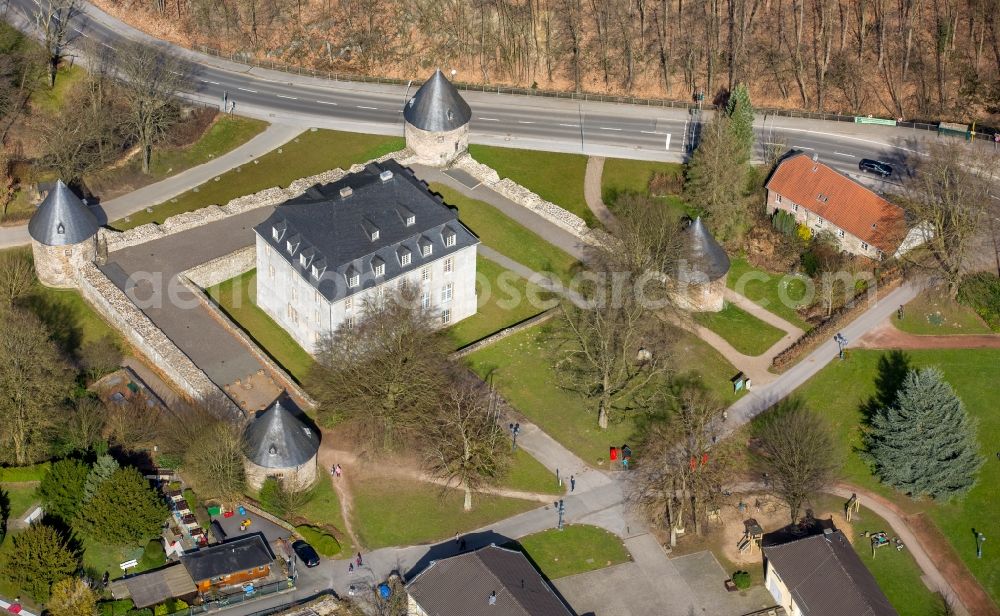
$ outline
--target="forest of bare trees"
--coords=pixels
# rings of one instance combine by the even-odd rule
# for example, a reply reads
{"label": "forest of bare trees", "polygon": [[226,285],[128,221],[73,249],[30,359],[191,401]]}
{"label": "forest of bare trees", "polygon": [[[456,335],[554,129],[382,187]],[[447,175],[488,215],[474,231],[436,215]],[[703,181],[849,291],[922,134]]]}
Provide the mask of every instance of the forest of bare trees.
{"label": "forest of bare trees", "polygon": [[738,83],[747,83],[757,105],[852,113],[868,113],[908,118],[968,120],[1000,113],[1000,12],[994,0],[100,0],[96,4],[155,33],[186,44],[205,45],[319,69],[419,79],[435,66],[458,70],[458,79],[465,82],[688,99],[696,91],[704,91],[709,102]]}

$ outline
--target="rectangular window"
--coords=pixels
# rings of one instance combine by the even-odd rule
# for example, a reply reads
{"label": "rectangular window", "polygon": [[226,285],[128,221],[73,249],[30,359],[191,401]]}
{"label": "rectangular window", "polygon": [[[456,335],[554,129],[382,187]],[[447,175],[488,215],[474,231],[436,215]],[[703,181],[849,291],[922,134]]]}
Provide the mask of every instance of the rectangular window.
{"label": "rectangular window", "polygon": [[374,273],[376,277],[380,277],[384,276],[385,272],[385,267],[384,263],[380,263],[375,265],[374,269]]}
{"label": "rectangular window", "polygon": [[384,298],[385,294],[385,286],[384,285],[377,287],[377,288],[375,292],[376,298],[380,300]]}
{"label": "rectangular window", "polygon": [[406,217],[406,225],[407,227],[411,226],[415,224],[415,215],[410,215]]}
{"label": "rectangular window", "polygon": [[305,255],[304,254],[300,254],[299,259],[300,265],[303,267],[307,266],[306,265],[307,259]]}
{"label": "rectangular window", "polygon": [[456,234],[453,233],[446,236],[445,240],[445,244],[447,247],[451,247],[455,246],[456,242]]}
{"label": "rectangular window", "polygon": [[293,253],[293,245],[290,241],[286,241],[286,248],[287,250],[290,254]]}
{"label": "rectangular window", "polygon": [[353,316],[347,316],[344,322],[344,326],[349,329],[353,328],[355,324],[355,321]]}
{"label": "rectangular window", "polygon": [[411,261],[411,254],[408,252],[406,252],[401,255],[401,265],[405,267],[406,266],[410,265]]}
{"label": "rectangular window", "polygon": [[278,240],[280,236],[279,229],[278,231],[277,227],[272,227],[272,236],[274,240]]}
{"label": "rectangular window", "polygon": [[798,210],[798,205],[793,203],[792,206],[792,210],[793,212],[797,212]]}
{"label": "rectangular window", "polygon": [[775,202],[779,204],[782,203],[782,198],[780,194],[776,194],[775,197]]}
{"label": "rectangular window", "polygon": [[294,285],[291,290],[291,297],[292,301],[297,301],[297,290]]}
{"label": "rectangular window", "polygon": [[268,272],[269,278],[273,279],[275,276],[275,270],[273,265],[269,265],[268,268]]}
{"label": "rectangular window", "polygon": [[869,250],[869,246],[867,243],[863,242],[861,244],[862,249],[866,251]]}
{"label": "rectangular window", "polygon": [[820,218],[817,218],[816,224],[816,228],[823,228],[824,221]]}
{"label": "rectangular window", "polygon": [[422,269],[421,274],[421,280],[425,282],[430,281],[431,277],[431,275],[430,268],[424,268]]}
{"label": "rectangular window", "polygon": [[450,322],[451,318],[451,309],[447,309],[442,312],[441,316],[441,320],[442,324],[447,324]]}
{"label": "rectangular window", "polygon": [[315,309],[314,312],[314,320],[318,323],[320,319],[320,313],[319,309]]}
{"label": "rectangular window", "polygon": [[432,246],[431,244],[427,244],[422,247],[422,255],[425,257],[430,256],[432,253]]}
{"label": "rectangular window", "polygon": [[379,230],[375,230],[371,232],[371,241],[375,241],[379,239],[380,234]]}
{"label": "rectangular window", "polygon": [[447,303],[451,301],[453,296],[453,283],[448,282],[442,289],[441,292],[441,303]]}
{"label": "rectangular window", "polygon": [[355,274],[351,275],[348,281],[348,287],[353,288],[359,286],[360,282],[360,278],[359,274]]}
{"label": "rectangular window", "polygon": [[313,278],[319,278],[319,271],[318,269],[315,265],[311,267],[311,274]]}
{"label": "rectangular window", "polygon": [[430,295],[429,291],[424,290],[421,296],[421,308],[427,310],[430,306]]}
{"label": "rectangular window", "polygon": [[353,298],[347,298],[345,301],[345,309],[349,310],[352,308],[353,302]]}
{"label": "rectangular window", "polygon": [[453,259],[454,258],[450,257],[444,260],[444,271],[445,273],[449,273],[453,271]]}
{"label": "rectangular window", "polygon": [[843,229],[838,229],[837,234],[839,238],[843,238],[845,237],[845,233]]}

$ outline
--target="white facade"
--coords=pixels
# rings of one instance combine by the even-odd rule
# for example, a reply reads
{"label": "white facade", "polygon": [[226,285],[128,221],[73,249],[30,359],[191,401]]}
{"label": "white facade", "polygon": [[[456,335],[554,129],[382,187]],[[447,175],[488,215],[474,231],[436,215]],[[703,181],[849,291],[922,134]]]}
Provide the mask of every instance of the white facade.
{"label": "white facade", "polygon": [[[476,246],[472,245],[422,264],[415,261],[413,268],[392,278],[376,279],[377,286],[360,285],[361,290],[337,301],[330,301],[296,270],[288,260],[289,256],[277,250],[257,234],[256,238],[257,264],[257,305],[280,325],[309,353],[314,353],[316,344],[322,336],[334,330],[346,322],[359,322],[363,317],[363,310],[366,300],[390,296],[404,284],[411,288],[420,289],[421,307],[431,310],[440,324],[444,327],[475,314],[477,309],[476,280]],[[413,259],[423,259],[416,254]]]}

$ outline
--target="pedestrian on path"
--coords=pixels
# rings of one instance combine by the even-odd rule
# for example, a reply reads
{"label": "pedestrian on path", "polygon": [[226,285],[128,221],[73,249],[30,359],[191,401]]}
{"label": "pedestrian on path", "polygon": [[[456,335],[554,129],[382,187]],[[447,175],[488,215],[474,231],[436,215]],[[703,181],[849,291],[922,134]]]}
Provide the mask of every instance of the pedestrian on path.
{"label": "pedestrian on path", "polygon": [[339,463],[335,465],[335,473],[336,477],[340,478],[341,477],[343,472],[342,469],[341,465]]}
{"label": "pedestrian on path", "polygon": [[353,573],[354,569],[354,563],[352,562],[350,562],[348,571],[349,573]]}
{"label": "pedestrian on path", "polygon": [[574,475],[571,475],[570,480],[571,492],[575,491],[575,483],[576,483]]}
{"label": "pedestrian on path", "polygon": [[464,537],[462,537],[459,544],[459,550],[463,553],[466,549],[466,541]]}
{"label": "pedestrian on path", "polygon": [[356,558],[356,563],[359,568],[363,565],[363,561],[362,556],[360,552],[358,552]]}
{"label": "pedestrian on path", "polygon": [[236,104],[235,100],[233,100],[229,103],[231,103],[229,111],[230,114],[233,114],[235,112]]}

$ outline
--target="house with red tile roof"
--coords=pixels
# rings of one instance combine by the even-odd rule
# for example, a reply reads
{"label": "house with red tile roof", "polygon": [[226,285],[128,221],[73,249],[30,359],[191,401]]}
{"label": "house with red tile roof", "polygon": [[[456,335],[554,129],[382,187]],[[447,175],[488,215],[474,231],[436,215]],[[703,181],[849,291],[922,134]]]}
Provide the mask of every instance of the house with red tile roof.
{"label": "house with red tile roof", "polygon": [[878,260],[913,247],[914,243],[919,244],[919,232],[909,231],[904,210],[862,185],[819,161],[815,158],[801,152],[782,161],[767,182],[767,215],[772,215],[779,210],[787,212],[814,234],[829,233],[844,251]]}

